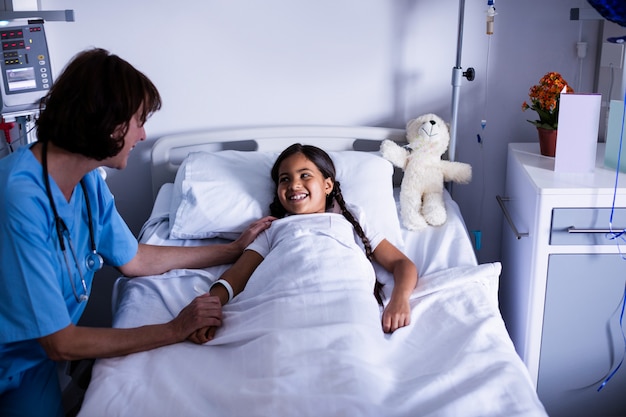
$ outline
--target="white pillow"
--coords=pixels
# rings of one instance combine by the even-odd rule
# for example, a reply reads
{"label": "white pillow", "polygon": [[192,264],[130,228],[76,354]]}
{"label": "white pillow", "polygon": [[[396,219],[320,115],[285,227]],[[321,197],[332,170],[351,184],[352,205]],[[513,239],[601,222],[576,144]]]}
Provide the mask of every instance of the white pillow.
{"label": "white pillow", "polygon": [[[190,153],[180,166],[176,176],[170,209],[170,239],[190,239],[220,237],[234,239],[255,220],[270,214],[269,206],[275,195],[275,186],[270,175],[271,168],[279,153],[226,150],[228,151]],[[394,170],[391,163],[376,154],[356,151],[339,152],[329,152],[337,170],[336,178],[340,183],[345,200],[362,208],[370,224],[383,233],[387,240],[398,246],[403,243],[393,193],[392,175]]]}
{"label": "white pillow", "polygon": [[269,205],[272,201],[275,189],[270,173],[276,155],[271,153],[226,150],[217,152],[191,152],[180,166],[176,176],[170,208],[170,239],[188,239],[222,237],[233,239],[254,221],[269,214]]}

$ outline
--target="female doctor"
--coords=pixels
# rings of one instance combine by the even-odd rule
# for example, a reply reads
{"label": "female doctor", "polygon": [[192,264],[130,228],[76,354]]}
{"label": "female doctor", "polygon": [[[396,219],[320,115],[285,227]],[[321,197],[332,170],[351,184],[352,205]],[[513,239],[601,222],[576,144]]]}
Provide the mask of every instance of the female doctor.
{"label": "female doctor", "polygon": [[162,247],[139,244],[116,210],[112,194],[96,169],[101,166],[123,169],[134,146],[145,138],[144,123],[161,105],[160,95],[150,80],[124,60],[100,48],[80,52],[68,65],[42,101],[42,110],[37,123],[38,142],[29,147],[24,146],[0,161],[0,238],[1,246],[0,287],[0,416],[48,416],[63,415],[55,361],[118,356],[146,350],[186,340],[203,344],[210,337],[195,330],[221,324],[221,308],[219,299],[207,294],[197,297],[169,323],[126,329],[80,327],[76,325],[83,312],[90,292],[94,272],[104,263],[117,267],[126,277],[159,274],[175,268],[198,268],[235,261],[250,242],[271,223],[271,218],[259,219],[233,243],[206,247]]}

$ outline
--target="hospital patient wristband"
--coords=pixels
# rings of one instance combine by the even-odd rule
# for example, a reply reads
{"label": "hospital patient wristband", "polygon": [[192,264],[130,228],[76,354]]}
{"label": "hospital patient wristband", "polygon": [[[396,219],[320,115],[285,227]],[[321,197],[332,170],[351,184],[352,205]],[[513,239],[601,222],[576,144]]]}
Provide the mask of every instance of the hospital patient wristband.
{"label": "hospital patient wristband", "polygon": [[227,302],[230,302],[234,296],[234,292],[232,287],[229,282],[223,279],[219,279],[213,283],[209,289],[209,292],[215,285],[220,284],[227,290],[228,294],[228,298]]}

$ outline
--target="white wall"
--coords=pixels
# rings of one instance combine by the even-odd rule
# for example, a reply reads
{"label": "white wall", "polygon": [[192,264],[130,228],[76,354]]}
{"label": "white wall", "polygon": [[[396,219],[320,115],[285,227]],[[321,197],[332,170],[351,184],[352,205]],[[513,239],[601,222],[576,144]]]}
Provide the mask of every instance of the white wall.
{"label": "white wall", "polygon": [[[457,154],[459,158],[473,164],[474,178],[470,187],[456,187],[455,198],[460,204],[469,229],[479,229],[483,231],[483,249],[479,253],[479,259],[486,261],[499,259],[500,251],[501,214],[494,195],[504,193],[504,187],[507,144],[511,142],[537,142],[537,134],[534,126],[525,120],[537,118],[535,112],[521,112],[521,103],[528,98],[528,89],[548,71],[559,71],[576,89],[580,78],[581,91],[592,92],[593,88],[599,21],[569,21],[569,10],[573,7],[589,8],[587,1],[563,0],[553,2],[530,0],[526,1],[496,2],[497,12],[495,33],[492,40],[487,83],[483,77],[464,89],[460,107],[461,119],[460,123]],[[474,17],[467,21],[468,54],[464,56],[464,66],[475,65],[484,78],[485,58],[485,37],[474,32],[482,29]],[[588,53],[581,66],[576,54],[576,42],[580,39],[589,43]],[[480,127],[480,121],[483,117],[488,121],[484,132]],[[479,132],[484,141],[482,146],[477,143],[476,136]]]}
{"label": "white wall", "polygon": [[[229,1],[207,0],[110,0],[106,1],[40,0],[42,10],[74,9],[76,21],[71,23],[48,22],[46,28],[52,63],[56,74],[76,52],[91,46],[104,47],[126,59],[149,76],[161,90],[164,108],[147,123],[148,141],[136,149],[126,171],[109,173],[109,185],[115,194],[118,208],[135,232],[148,216],[152,202],[148,158],[152,140],[170,132],[241,126],[283,124],[324,124],[404,127],[408,119],[430,111],[450,120],[451,77],[457,51],[458,0],[423,1],[417,0],[233,0]],[[471,83],[464,80],[460,93],[457,160],[473,164],[474,178],[470,185],[453,187],[454,198],[459,202],[469,229],[483,231],[483,247],[478,253],[481,263],[500,259],[501,215],[494,196],[503,193],[507,143],[537,140],[535,130],[526,120],[535,116],[520,112],[529,87],[548,71],[558,71],[575,86],[592,92],[599,21],[576,22],[568,20],[571,7],[590,8],[584,0],[556,0],[496,1],[495,32],[489,43],[485,30],[486,1],[467,0],[465,13],[462,68],[475,67],[478,79]],[[589,42],[588,55],[580,67],[574,44],[580,39]],[[480,129],[481,118],[488,120],[485,130]],[[476,134],[482,135],[483,145],[478,144]]]}

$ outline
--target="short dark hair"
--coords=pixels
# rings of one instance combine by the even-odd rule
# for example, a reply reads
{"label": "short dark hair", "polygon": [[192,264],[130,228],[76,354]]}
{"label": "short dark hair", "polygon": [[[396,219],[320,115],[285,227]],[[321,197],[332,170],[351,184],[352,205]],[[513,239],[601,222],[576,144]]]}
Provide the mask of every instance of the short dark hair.
{"label": "short dark hair", "polygon": [[[63,149],[95,159],[100,160],[117,155],[124,146],[124,139],[130,120],[143,104],[140,120],[142,124],[161,107],[161,97],[155,85],[141,72],[119,57],[99,48],[95,48],[79,52],[65,68],[46,95],[40,102],[40,114],[36,122],[38,141],[51,142]],[[112,134],[120,126],[123,128],[121,134]]]}

